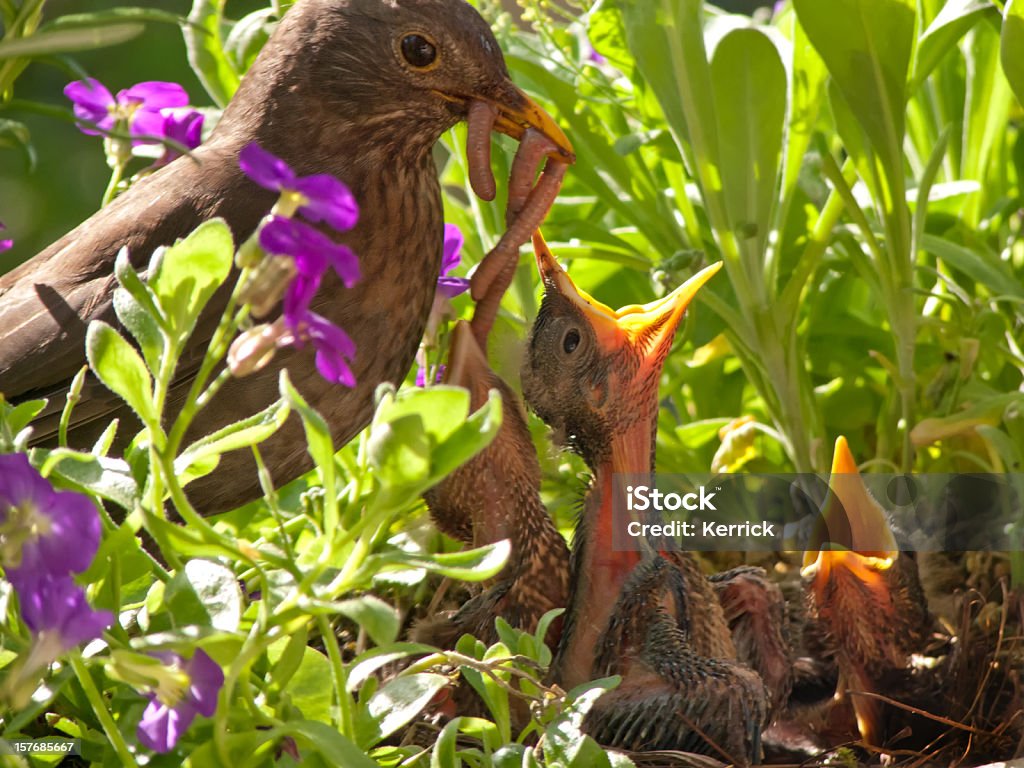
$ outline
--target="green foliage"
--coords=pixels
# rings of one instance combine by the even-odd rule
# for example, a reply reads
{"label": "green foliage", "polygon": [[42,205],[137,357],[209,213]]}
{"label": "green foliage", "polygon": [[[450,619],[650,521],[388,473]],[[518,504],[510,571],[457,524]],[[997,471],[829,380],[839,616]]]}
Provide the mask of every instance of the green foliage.
{"label": "green foliage", "polygon": [[[579,284],[612,306],[648,301],[711,261],[724,260],[726,271],[702,292],[663,376],[657,459],[665,471],[826,470],[834,437],[845,433],[860,460],[884,467],[924,471],[1021,471],[1024,458],[1024,242],[1022,232],[1024,5],[976,0],[795,0],[770,16],[732,17],[696,0],[603,0],[581,11],[557,12],[540,0],[523,0],[534,26],[526,32],[501,15],[493,18],[514,79],[558,116],[579,155],[544,232]],[[227,676],[215,717],[200,718],[161,765],[626,766],[628,758],[603,750],[581,731],[585,712],[613,678],[564,694],[546,685],[548,616],[533,635],[497,622],[499,641],[489,647],[468,635],[448,650],[403,641],[410,603],[422,607],[438,577],[485,583],[509,558],[508,543],[456,552],[427,532],[421,494],[488,444],[502,424],[497,393],[474,413],[463,389],[381,386],[371,427],[347,446],[334,445],[327,425],[286,374],[270,407],[186,445],[184,437],[227,375],[222,364],[232,337],[251,323],[235,293],[174,420],[165,408],[179,358],[212,294],[230,281],[235,245],[225,224],[214,220],[153,257],[143,277],[119,256],[114,307],[127,336],[100,322],[89,328],[87,358],[101,382],[135,411],[144,426],[123,456],[108,455],[118,426],[112,423],[91,451],[33,448],[30,459],[56,484],[88,493],[105,505],[100,553],[82,580],[93,603],[120,617],[104,641],[41,680],[29,705],[3,715],[3,738],[60,733],[82,739],[85,760],[114,766],[135,759],[134,727],[144,709],[148,652],[203,648]],[[93,45],[109,45],[177,16],[129,8],[43,20],[41,0],[0,1],[0,110],[9,107],[14,83],[31,61]],[[282,9],[276,3],[233,22],[222,0],[196,0],[183,28],[190,64],[217,105],[227,104]],[[446,219],[462,226],[470,261],[481,258],[504,231],[504,199],[480,202],[469,191],[461,126],[445,138]],[[189,483],[213,470],[227,450],[251,451],[266,485],[264,500],[211,520],[199,517],[185,493]],[[524,335],[537,310],[538,280],[524,259],[495,327],[495,369],[512,382],[517,359],[499,352]],[[289,418],[300,419],[315,470],[289,487],[274,489],[258,449]],[[455,683],[479,696],[486,714],[451,719],[427,748],[395,743]],[[580,465],[543,447],[544,495],[562,524],[572,515]],[[0,404],[0,451],[28,451],[29,423],[44,403]],[[0,677],[31,643],[5,592]],[[0,116],[0,148],[31,149],[26,125]],[[506,141],[493,153],[496,177],[506,178],[514,148]],[[73,393],[65,407],[62,436],[76,403]]]}

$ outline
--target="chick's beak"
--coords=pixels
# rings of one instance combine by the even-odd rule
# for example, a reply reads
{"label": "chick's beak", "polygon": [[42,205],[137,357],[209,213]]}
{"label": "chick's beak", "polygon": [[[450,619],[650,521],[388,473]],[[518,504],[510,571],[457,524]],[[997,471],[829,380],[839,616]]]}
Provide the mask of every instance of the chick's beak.
{"label": "chick's beak", "polygon": [[722,266],[721,262],[710,265],[693,276],[667,296],[643,305],[628,305],[616,310],[594,299],[577,287],[569,276],[558,264],[539,231],[532,237],[538,267],[546,290],[557,292],[574,303],[594,329],[599,344],[610,354],[628,344],[640,352],[643,364],[652,365],[663,360],[671,345],[677,328],[688,306],[698,291]]}
{"label": "chick's beak", "polygon": [[470,324],[464,320],[459,320],[453,327],[447,363],[443,377],[443,383],[466,388],[471,393],[471,409],[476,410],[487,401],[489,390],[495,386],[494,381],[496,377],[489,365],[472,332]]}
{"label": "chick's beak", "polygon": [[873,498],[864,483],[845,437],[840,436],[836,442],[829,484],[829,491],[805,552],[803,574],[823,583],[832,569],[843,568],[852,572],[861,583],[871,588],[885,589],[883,574],[893,565],[899,555],[899,549],[890,526],[879,503]]}

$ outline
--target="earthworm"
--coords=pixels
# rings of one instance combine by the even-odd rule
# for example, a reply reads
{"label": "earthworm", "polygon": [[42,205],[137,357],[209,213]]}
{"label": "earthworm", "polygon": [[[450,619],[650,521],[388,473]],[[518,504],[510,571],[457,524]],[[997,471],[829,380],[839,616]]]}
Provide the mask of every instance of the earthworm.
{"label": "earthworm", "polygon": [[567,163],[557,158],[549,157],[537,184],[529,193],[518,214],[492,251],[484,257],[471,279],[471,295],[477,304],[471,324],[474,333],[482,348],[486,350],[486,340],[495,319],[502,296],[513,278],[518,260],[519,246],[528,240],[540,226],[557,196],[567,169]]}
{"label": "earthworm", "polygon": [[483,101],[475,100],[470,103],[467,116],[467,140],[466,149],[469,179],[473,190],[477,196],[486,201],[494,200],[496,193],[496,185],[491,166],[491,140],[490,136],[499,113],[496,107]]}
{"label": "earthworm", "polygon": [[557,146],[542,133],[533,128],[527,128],[521,140],[512,165],[508,186],[508,199],[506,213],[506,224],[511,224],[518,216],[526,202],[527,198],[533,187],[538,163],[543,155],[554,156],[558,151]]}

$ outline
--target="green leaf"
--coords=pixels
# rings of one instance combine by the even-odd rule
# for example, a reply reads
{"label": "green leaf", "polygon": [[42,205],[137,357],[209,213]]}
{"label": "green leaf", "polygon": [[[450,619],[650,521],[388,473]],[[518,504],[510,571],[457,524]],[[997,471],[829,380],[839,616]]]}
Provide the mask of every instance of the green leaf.
{"label": "green leaf", "polygon": [[164,353],[164,338],[160,329],[161,314],[156,305],[153,293],[132,267],[128,259],[126,248],[122,248],[115,261],[115,274],[120,285],[114,292],[113,303],[118,319],[139,344],[150,371],[156,374],[159,370],[161,360]]}
{"label": "green leaf", "polygon": [[252,446],[264,441],[277,431],[288,417],[290,410],[284,400],[277,400],[265,409],[247,418],[229,425],[209,435],[204,436],[187,447],[174,462],[176,474],[183,485],[210,472],[217,466],[220,456],[229,451]]}
{"label": "green leaf", "polygon": [[[825,3],[814,0],[792,0],[800,22],[856,118],[862,126],[884,165],[894,191],[901,191],[894,184],[903,177],[903,142],[907,75],[915,33],[915,0],[835,0]],[[903,197],[894,195],[900,203]]]}
{"label": "green leaf", "polygon": [[[965,39],[963,44],[967,76],[966,81],[967,91],[964,109],[963,143],[960,177],[984,184],[1001,178],[1003,162],[1000,147],[1006,143],[1007,137],[1006,127],[1013,102],[1013,91],[999,64],[1001,40],[998,31],[987,23],[975,26]],[[981,195],[972,201],[974,209],[973,214],[965,218],[976,227],[981,213]]]}
{"label": "green leaf", "polygon": [[226,106],[237,89],[240,81],[240,75],[232,66],[223,45],[223,11],[226,0],[195,0],[188,18],[190,24],[183,29],[189,63],[206,90],[216,104],[222,108]]}
{"label": "green leaf", "polygon": [[7,427],[12,435],[19,434],[46,406],[48,401],[40,399],[23,402],[12,406],[1,400],[0,412],[3,416]]}
{"label": "green leaf", "polygon": [[1016,403],[1024,403],[1024,392],[1010,392],[985,398],[963,409],[948,416],[927,418],[917,423],[911,431],[911,438],[915,446],[926,446],[947,438],[972,432],[980,425],[996,426],[1002,419],[1006,408]]}
{"label": "green leaf", "polygon": [[115,24],[101,27],[93,27],[37,32],[31,36],[0,41],[0,60],[16,57],[38,57],[107,47],[125,42],[141,34],[145,28],[144,24],[131,22]]}
{"label": "green leaf", "polygon": [[297,669],[288,682],[285,689],[290,696],[292,705],[298,708],[307,719],[329,724],[331,720],[331,708],[334,696],[333,688],[324,682],[331,679],[331,669],[330,662],[324,654],[307,646],[304,650]]}
{"label": "green leaf", "polygon": [[414,568],[420,568],[456,579],[468,581],[481,581],[491,578],[501,571],[507,561],[511,546],[507,540],[500,541],[483,547],[449,553],[423,554],[400,551],[393,551],[371,556],[367,562],[375,563],[374,571]]}
{"label": "green leaf", "polygon": [[711,65],[711,79],[715,92],[715,107],[719,141],[729,149],[720,158],[721,180],[727,212],[732,229],[750,264],[759,263],[771,228],[771,216],[782,149],[787,89],[786,73],[775,46],[765,34],[753,27],[731,31],[718,43]]}
{"label": "green leaf", "polygon": [[194,559],[185,564],[184,573],[204,606],[209,617],[211,626],[221,631],[232,632],[239,628],[242,610],[242,597],[238,582],[233,572],[224,566],[208,560]]}
{"label": "green leaf", "polygon": [[418,673],[395,677],[372,695],[366,705],[365,714],[366,718],[359,725],[359,743],[365,749],[373,746],[405,725],[420,713],[431,701],[438,692],[449,684],[448,677],[433,673]]}
{"label": "green leaf", "polygon": [[430,472],[431,443],[425,429],[422,416],[416,412],[399,415],[389,415],[374,419],[367,445],[370,464],[376,470],[381,482],[386,489],[401,489],[426,485]]}
{"label": "green leaf", "polygon": [[1009,0],[1005,7],[1001,38],[1001,61],[1004,72],[1017,98],[1018,102],[1024,105],[1024,0]]}
{"label": "green leaf", "polygon": [[[298,670],[300,666],[307,647],[309,633],[308,625],[304,624],[297,630],[290,633],[287,638],[276,641],[267,649],[267,655],[272,667],[270,679],[272,684],[280,689],[286,686]],[[306,717],[315,719],[309,713],[305,713]]]}
{"label": "green leaf", "polygon": [[459,727],[462,721],[462,717],[455,717],[446,724],[434,743],[431,756],[430,768],[457,768],[463,764],[456,756],[456,744]]}
{"label": "green leaf", "polygon": [[105,386],[123,399],[140,417],[145,425],[157,425],[159,418],[152,397],[152,380],[143,360],[135,349],[112,327],[101,321],[92,321],[89,326],[86,341],[87,356],[91,369]]}
{"label": "green leaf", "polygon": [[40,31],[74,28],[103,27],[126,22],[158,22],[179,26],[185,22],[185,18],[181,15],[155,8],[125,7],[116,7],[105,10],[86,13],[66,14],[55,18],[40,27]]}
{"label": "green leaf", "polygon": [[326,422],[318,412],[310,406],[290,381],[286,371],[282,371],[280,383],[281,395],[287,405],[298,413],[305,427],[308,444],[308,450],[315,463],[324,471],[329,467],[333,467],[334,448],[329,428]]}
{"label": "green leaf", "polygon": [[913,93],[916,89],[928,76],[946,54],[955,48],[958,41],[977,23],[987,14],[998,15],[995,7],[987,0],[948,0],[919,40],[914,57],[908,92]]}
{"label": "green leaf", "polygon": [[85,492],[94,494],[113,502],[128,510],[132,509],[136,500],[139,496],[139,490],[128,464],[123,460],[107,457],[100,457],[63,449],[54,449],[45,459],[46,464],[53,466],[47,476],[56,476]]}
{"label": "green leaf", "polygon": [[181,340],[190,334],[201,311],[217,289],[225,283],[232,267],[234,247],[231,231],[222,219],[214,219],[203,223],[184,239],[166,249],[159,260],[155,274],[150,276],[149,285],[158,300],[171,326]]}
{"label": "green leaf", "polygon": [[365,595],[340,602],[337,607],[338,612],[354,621],[367,632],[376,645],[381,646],[394,642],[397,638],[401,627],[401,622],[397,610],[392,606],[380,599],[372,595]]}
{"label": "green leaf", "polygon": [[787,122],[785,155],[782,184],[783,198],[788,206],[798,181],[824,99],[824,87],[827,77],[827,71],[822,60],[809,41],[803,27],[796,21],[796,17],[793,13],[793,50],[789,78],[789,109]]}
{"label": "green leaf", "polygon": [[253,62],[267,40],[276,22],[275,12],[273,8],[264,8],[253,12],[240,19],[233,27],[224,44],[225,52],[236,72],[246,72]]}
{"label": "green leaf", "polygon": [[34,147],[31,142],[31,136],[28,126],[21,122],[4,118],[0,120],[0,147],[20,150],[26,161],[27,169],[30,173],[35,170],[37,159]]}
{"label": "green leaf", "polygon": [[365,754],[365,752],[349,739],[340,733],[335,727],[322,723],[309,720],[287,722],[286,730],[293,735],[299,737],[313,749],[325,758],[331,765],[349,768],[377,768],[377,764]]}
{"label": "green leaf", "polygon": [[[628,43],[641,73],[656,95],[672,131],[683,148],[693,173],[705,181],[708,165],[717,165],[719,155],[713,93],[703,34],[703,4],[698,0],[617,0],[616,4],[621,10]],[[693,152],[685,152],[691,146]]]}
{"label": "green leaf", "polygon": [[325,495],[324,526],[327,531],[334,531],[338,524],[337,498],[335,486],[336,471],[335,466],[333,441],[328,425],[321,415],[309,405],[291,382],[286,369],[280,371],[279,392],[289,407],[297,412],[303,424],[306,441],[306,447],[321,477]]}
{"label": "green leaf", "polygon": [[500,430],[503,418],[501,397],[497,390],[490,390],[487,402],[473,413],[461,424],[439,445],[435,448],[432,459],[432,480],[439,480],[470,459],[490,444]]}
{"label": "green leaf", "polygon": [[986,250],[975,250],[969,249],[934,235],[924,234],[921,239],[921,246],[952,267],[964,273],[981,285],[985,286],[995,296],[1012,296],[1024,300],[1024,284],[1016,277],[1008,264],[1000,260],[998,256]]}
{"label": "green leaf", "polygon": [[626,34],[621,15],[612,2],[603,2],[596,5],[587,18],[588,25],[587,36],[596,51],[605,57],[609,63],[630,79],[636,65],[627,45]]}
{"label": "green leaf", "polygon": [[361,654],[352,661],[347,676],[347,686],[350,693],[358,690],[366,680],[378,670],[385,666],[413,655],[428,655],[434,653],[436,649],[426,644],[406,642],[396,642],[383,647],[373,648]]}

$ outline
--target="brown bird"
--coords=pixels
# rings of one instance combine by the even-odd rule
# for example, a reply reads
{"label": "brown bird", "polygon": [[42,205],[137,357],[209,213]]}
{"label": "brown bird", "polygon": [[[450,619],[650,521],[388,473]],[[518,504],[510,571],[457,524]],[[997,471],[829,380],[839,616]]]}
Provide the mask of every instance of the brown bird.
{"label": "brown bird", "polygon": [[[468,601],[455,614],[428,620],[416,626],[414,639],[450,649],[461,635],[468,632],[486,643],[496,643],[495,617],[502,617],[515,628],[533,633],[545,612],[567,605],[569,549],[549,516],[539,496],[541,472],[520,399],[490,367],[467,322],[459,321],[454,327],[444,382],[469,389],[473,410],[483,406],[491,389],[499,390],[504,405],[501,430],[489,446],[424,495],[434,521],[442,531],[475,547],[507,539],[512,550],[507,564],[484,592]],[[557,643],[557,636],[549,635],[549,644]]]}
{"label": "brown bird", "polygon": [[[865,487],[844,436],[836,442],[827,498],[804,559],[803,575],[807,581],[810,620],[818,622],[833,645],[840,674],[839,691],[881,693],[886,679],[890,681],[909,668],[911,654],[922,652],[934,626],[926,605],[914,558],[901,552],[882,508]],[[860,734],[867,743],[881,747],[892,734],[886,726],[887,708],[879,699],[854,694],[850,699]]]}
{"label": "brown bird", "polygon": [[866,744],[876,748],[926,749],[951,748],[958,757],[966,747],[975,755],[1001,759],[1012,756],[1024,731],[1024,712],[1021,708],[1020,652],[1000,648],[1001,639],[979,631],[966,611],[955,638],[944,632],[931,616],[913,552],[903,551],[886,512],[867,489],[844,437],[836,441],[829,492],[811,542],[815,549],[805,554],[803,573],[807,583],[809,615],[832,648],[840,675],[837,707],[851,707],[857,732]]}
{"label": "brown bird", "polygon": [[[70,380],[83,364],[86,327],[97,318],[116,325],[112,304],[114,256],[125,246],[139,270],[156,247],[170,244],[213,216],[226,219],[238,243],[247,238],[274,203],[276,195],[259,187],[239,170],[238,152],[253,141],[286,161],[297,174],[329,173],[349,185],[362,211],[356,228],[337,238],[359,255],[362,279],[349,290],[329,271],[312,309],[347,331],[359,348],[352,368],[358,383],[352,390],[328,383],[315,374],[313,347],[281,353],[260,373],[227,383],[196,421],[185,443],[262,409],[277,398],[278,372],[286,366],[305,397],[328,420],[336,444],[346,442],[369,421],[377,384],[401,381],[411,365],[431,306],[442,257],[443,221],[441,194],[431,150],[440,135],[469,114],[475,136],[492,127],[515,138],[542,133],[563,162],[572,162],[571,146],[553,120],[510,81],[500,50],[486,22],[464,0],[299,0],[286,14],[249,71],[210,138],[199,149],[140,182],[59,241],[0,279],[0,391],[9,400],[50,397],[50,405],[36,424],[36,442],[52,438]],[[194,504],[206,513],[236,506],[261,494],[253,463],[244,450],[224,456],[216,472],[188,486]],[[124,406],[94,379],[89,379],[72,419],[70,443],[86,448],[114,417],[122,418],[121,443],[127,442],[138,425]],[[291,419],[260,448],[277,484],[288,481],[310,467],[298,419]],[[215,296],[178,367],[165,411],[170,419],[178,412],[227,298],[227,289]],[[487,178],[491,169],[478,167],[486,152],[474,151],[469,157],[475,179]],[[529,208],[537,224],[547,210],[535,200]]]}
{"label": "brown bird", "polygon": [[594,474],[584,501],[572,550],[569,602],[561,641],[553,663],[552,678],[566,689],[603,676],[622,675],[621,685],[599,698],[584,720],[584,729],[602,743],[637,751],[669,749],[703,752],[743,762],[759,757],[759,735],[767,719],[767,692],[758,674],[738,662],[730,633],[713,588],[690,552],[616,551],[613,545],[614,473],[641,475],[653,472],[659,378],[679,321],[693,295],[718,270],[718,265],[703,270],[670,295],[644,306],[629,306],[615,311],[580,292],[537,234],[533,240],[545,292],[531,336],[522,375],[525,400],[563,441],[584,458]]}

